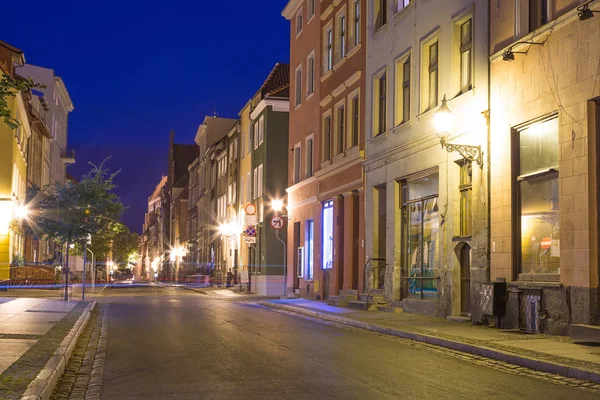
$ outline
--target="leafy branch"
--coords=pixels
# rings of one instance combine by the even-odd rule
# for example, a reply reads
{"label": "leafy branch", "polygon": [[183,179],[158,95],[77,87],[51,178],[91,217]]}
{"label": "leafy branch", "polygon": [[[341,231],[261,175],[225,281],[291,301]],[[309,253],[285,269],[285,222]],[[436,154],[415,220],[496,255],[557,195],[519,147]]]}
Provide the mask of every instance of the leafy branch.
{"label": "leafy branch", "polygon": [[12,129],[16,129],[20,124],[18,120],[13,117],[13,112],[8,105],[8,99],[15,97],[17,93],[37,88],[45,88],[46,86],[41,84],[35,83],[32,78],[22,79],[17,79],[5,74],[0,82],[0,117],[2,117],[7,125]]}

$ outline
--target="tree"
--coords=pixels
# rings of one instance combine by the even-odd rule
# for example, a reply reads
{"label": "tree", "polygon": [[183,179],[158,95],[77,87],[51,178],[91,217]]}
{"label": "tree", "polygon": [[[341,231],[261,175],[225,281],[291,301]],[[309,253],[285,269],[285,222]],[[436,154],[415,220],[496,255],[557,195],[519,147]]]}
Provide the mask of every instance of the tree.
{"label": "tree", "polygon": [[16,129],[20,124],[18,120],[14,118],[13,110],[8,106],[8,99],[15,97],[17,93],[24,91],[28,91],[35,88],[39,88],[43,89],[47,86],[35,83],[32,78],[24,79],[16,79],[8,75],[4,75],[0,81],[0,117],[2,117],[7,125],[12,129]]}
{"label": "tree", "polygon": [[69,181],[64,185],[52,184],[40,189],[33,188],[29,193],[28,205],[32,222],[31,226],[36,228],[35,235],[44,237],[67,245],[67,260],[65,268],[66,277],[65,294],[65,300],[68,300],[68,272],[69,244],[83,242],[90,235],[94,236],[104,230],[114,221],[118,220],[124,211],[124,207],[120,199],[113,191],[117,186],[113,181],[118,172],[110,174],[104,167],[107,158],[98,166],[91,163],[92,169],[78,182]]}

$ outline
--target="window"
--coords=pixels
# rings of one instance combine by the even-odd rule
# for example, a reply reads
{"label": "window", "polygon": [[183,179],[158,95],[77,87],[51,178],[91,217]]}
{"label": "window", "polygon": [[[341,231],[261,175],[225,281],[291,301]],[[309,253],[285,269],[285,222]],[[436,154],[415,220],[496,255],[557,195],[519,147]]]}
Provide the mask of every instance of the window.
{"label": "window", "polygon": [[258,137],[259,145],[263,143],[264,139],[264,116],[262,116],[259,118],[258,125]]}
{"label": "window", "polygon": [[386,99],[387,95],[386,91],[387,87],[387,72],[384,70],[381,74],[375,77],[374,82],[374,114],[373,112],[374,127],[373,131],[375,136],[385,133],[386,129]]}
{"label": "window", "polygon": [[355,94],[350,101],[351,113],[350,117],[351,131],[350,139],[351,147],[357,146],[359,139],[359,115],[360,109],[359,98],[358,94]]}
{"label": "window", "polygon": [[460,170],[460,183],[459,187],[460,195],[460,236],[462,237],[471,236],[472,232],[472,162],[464,159],[459,162]]}
{"label": "window", "polygon": [[247,134],[241,133],[240,142],[241,149],[240,150],[240,158],[242,159],[245,157],[246,153],[245,147],[246,143],[246,138]]}
{"label": "window", "polygon": [[260,164],[258,167],[258,197],[262,197],[263,195],[264,190],[263,175],[263,164]]}
{"label": "window", "polygon": [[293,161],[293,183],[296,184],[300,182],[301,178],[301,149],[300,144],[299,144],[294,147],[293,156],[294,156]]}
{"label": "window", "polygon": [[337,145],[336,154],[340,154],[344,152],[345,148],[345,108],[343,104],[337,108]]}
{"label": "window", "polygon": [[227,202],[228,205],[232,204],[233,200],[232,201],[233,188],[231,184],[229,185],[228,185]]}
{"label": "window", "polygon": [[333,64],[333,33],[331,28],[329,28],[326,33],[326,66],[326,71],[328,71],[332,70]]}
{"label": "window", "polygon": [[235,180],[232,184],[232,193],[231,204],[235,204],[237,201],[237,183]]}
{"label": "window", "polygon": [[308,12],[307,19],[310,20],[310,18],[314,16],[315,12],[315,0],[308,0],[307,10]]}
{"label": "window", "polygon": [[313,53],[308,57],[307,62],[307,96],[312,94],[314,91],[315,68],[315,62],[314,53]]}
{"label": "window", "polygon": [[259,197],[258,192],[258,167],[255,167],[253,171],[253,195],[254,199],[258,198]]}
{"label": "window", "polygon": [[333,227],[334,223],[333,204],[333,200],[330,200],[323,203],[323,208],[322,212],[323,216],[323,235],[322,239],[323,259],[322,268],[325,270],[331,270],[333,267]]}
{"label": "window", "polygon": [[311,219],[306,222],[306,241],[305,245],[306,251],[305,255],[306,259],[305,261],[306,267],[306,279],[309,280],[313,279],[314,273],[314,266],[313,262],[314,254],[314,220]]}
{"label": "window", "polygon": [[255,121],[252,126],[253,138],[253,147],[255,151],[258,147],[259,143],[258,130],[259,132],[258,125],[258,121]]}
{"label": "window", "polygon": [[387,0],[375,0],[375,24],[376,30],[384,26],[387,22],[387,13],[388,5]]}
{"label": "window", "polygon": [[396,125],[400,125],[409,121],[410,119],[410,90],[411,68],[411,55],[396,62],[396,72],[395,111],[395,119]]}
{"label": "window", "polygon": [[529,32],[531,32],[547,23],[549,21],[548,4],[548,0],[529,0]]}
{"label": "window", "polygon": [[361,39],[360,31],[360,27],[361,9],[360,0],[355,0],[353,9],[354,15],[354,44],[355,46],[359,44]]}
{"label": "window", "polygon": [[410,4],[410,0],[396,0],[396,12],[400,12]]}
{"label": "window", "polygon": [[332,131],[331,133],[332,126],[331,122],[332,119],[330,115],[329,115],[324,118],[323,135],[323,161],[330,160],[332,158],[331,151]]}
{"label": "window", "polygon": [[437,173],[427,176],[409,180],[402,183],[401,197],[402,211],[402,234],[405,238],[402,256],[404,268],[402,282],[402,297],[423,300],[435,300],[437,296],[437,272],[439,220],[438,198],[439,186],[439,178]]}
{"label": "window", "polygon": [[340,42],[340,58],[344,58],[346,54],[346,17],[347,16],[343,15],[339,17],[340,29],[340,34],[339,38]]}
{"label": "window", "polygon": [[314,157],[313,153],[314,151],[313,142],[313,138],[311,137],[307,139],[306,144],[306,153],[307,151],[306,160],[306,178],[312,177],[314,173],[313,170],[313,163]]}
{"label": "window", "polygon": [[460,30],[460,77],[461,93],[464,93],[472,89],[472,20],[470,19],[461,25]]}
{"label": "window", "polygon": [[558,273],[560,265],[560,227],[558,171],[559,159],[559,138],[558,119],[555,115],[515,131],[513,136],[515,153],[513,154],[515,167],[513,180],[517,197],[517,216],[514,220],[517,226],[514,245],[517,252],[518,272],[526,274],[542,273],[547,274]]}
{"label": "window", "polygon": [[300,9],[300,10],[296,15],[296,35],[298,35],[302,32],[303,26],[303,20],[302,9]]}
{"label": "window", "polygon": [[296,107],[300,105],[302,102],[302,67],[301,65],[296,69],[295,84],[295,103]]}
{"label": "window", "polygon": [[438,43],[437,41],[429,46],[429,56],[428,79],[429,96],[428,109],[432,109],[437,106],[438,98]]}

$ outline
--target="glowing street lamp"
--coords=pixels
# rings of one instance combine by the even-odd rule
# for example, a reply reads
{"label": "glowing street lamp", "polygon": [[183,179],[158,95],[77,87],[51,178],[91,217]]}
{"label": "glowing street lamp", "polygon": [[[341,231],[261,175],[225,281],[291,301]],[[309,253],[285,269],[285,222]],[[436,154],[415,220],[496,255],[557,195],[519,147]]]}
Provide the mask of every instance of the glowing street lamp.
{"label": "glowing street lamp", "polygon": [[284,205],[283,200],[279,199],[273,199],[271,202],[271,208],[277,213],[281,212],[283,209]]}
{"label": "glowing street lamp", "polygon": [[475,161],[483,169],[483,152],[480,146],[455,144],[447,143],[448,137],[453,130],[453,126],[455,117],[448,106],[448,101],[445,94],[441,105],[434,115],[434,122],[436,129],[436,133],[440,139],[441,146],[449,153],[456,151],[464,158],[472,162]]}
{"label": "glowing street lamp", "polygon": [[16,204],[13,209],[13,214],[15,218],[21,220],[26,219],[29,215],[29,209],[25,205],[17,204]]}

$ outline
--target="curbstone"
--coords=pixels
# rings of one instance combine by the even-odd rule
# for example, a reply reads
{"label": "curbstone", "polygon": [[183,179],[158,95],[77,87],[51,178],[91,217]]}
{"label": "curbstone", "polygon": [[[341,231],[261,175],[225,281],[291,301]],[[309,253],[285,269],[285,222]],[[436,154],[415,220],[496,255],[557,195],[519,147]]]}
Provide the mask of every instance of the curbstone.
{"label": "curbstone", "polygon": [[49,400],[58,383],[60,377],[63,374],[67,364],[71,357],[78,339],[89,320],[92,311],[96,306],[96,302],[94,301],[87,305],[78,319],[63,340],[52,356],[47,362],[44,367],[32,382],[27,387],[21,399],[30,400]]}
{"label": "curbstone", "polygon": [[564,377],[590,381],[600,384],[600,373],[566,365],[547,361],[535,359],[490,348],[483,346],[479,346],[423,334],[385,327],[344,317],[266,301],[261,301],[257,304],[268,307],[327,321],[397,337],[425,343],[487,358],[545,373],[559,375]]}

